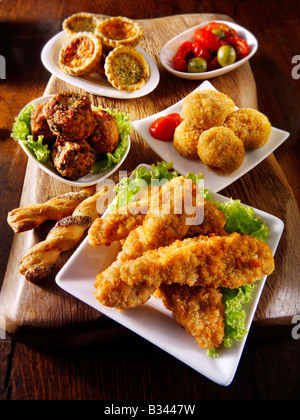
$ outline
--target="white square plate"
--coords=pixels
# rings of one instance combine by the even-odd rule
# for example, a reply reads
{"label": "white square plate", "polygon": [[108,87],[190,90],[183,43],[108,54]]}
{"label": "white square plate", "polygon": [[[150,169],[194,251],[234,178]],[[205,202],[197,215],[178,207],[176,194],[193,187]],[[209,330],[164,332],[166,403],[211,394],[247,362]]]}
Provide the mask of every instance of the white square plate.
{"label": "white square plate", "polygon": [[[187,334],[173,319],[171,312],[167,311],[159,299],[152,297],[146,304],[121,312],[115,309],[106,307],[100,304],[94,296],[94,285],[97,274],[106,269],[115,259],[120,249],[119,243],[115,242],[110,246],[92,247],[86,238],[81,245],[57,275],[56,282],[63,290],[89,305],[162,349],[211,380],[223,386],[228,386],[233,379],[246,341],[247,336],[240,342],[235,342],[231,349],[220,349],[218,358],[211,359],[207,355],[207,351],[200,348],[192,337]],[[267,242],[275,254],[284,226],[283,222],[276,217],[259,210],[254,209],[256,214],[264,220],[269,228],[270,232]],[[258,284],[254,291],[253,300],[244,307],[247,313],[246,327],[249,331],[266,279],[264,277]],[[211,193],[214,201],[224,202],[229,199],[216,193]]]}
{"label": "white square plate", "polygon": [[[183,100],[162,111],[149,117],[131,123],[132,127],[143,140],[166,162],[174,162],[173,167],[177,171],[184,176],[189,172],[197,173],[201,172],[204,174],[206,187],[211,191],[218,192],[234,182],[252,169],[262,161],[284,142],[288,138],[289,133],[272,127],[270,138],[266,145],[258,149],[247,151],[244,161],[240,168],[230,175],[222,176],[207,170],[207,166],[200,161],[187,159],[181,156],[175,149],[172,142],[165,142],[155,139],[150,133],[149,129],[153,121],[162,116],[166,116],[172,113],[181,113]],[[216,90],[210,82],[204,81],[196,90],[212,89]]]}

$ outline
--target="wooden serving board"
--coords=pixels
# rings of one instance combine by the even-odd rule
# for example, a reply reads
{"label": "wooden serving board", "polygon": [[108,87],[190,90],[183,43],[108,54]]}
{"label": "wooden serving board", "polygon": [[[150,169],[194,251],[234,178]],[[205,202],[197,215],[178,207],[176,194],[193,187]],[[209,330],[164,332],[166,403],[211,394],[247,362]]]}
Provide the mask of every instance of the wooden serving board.
{"label": "wooden serving board", "polygon": [[[18,266],[21,259],[34,243],[44,240],[53,223],[48,222],[34,231],[15,235],[0,298],[0,314],[5,318],[7,332],[20,341],[39,346],[78,345],[128,334],[127,330],[63,291],[55,283],[55,273],[48,279],[37,285],[27,282],[18,272]],[[222,192],[229,197],[240,198],[242,202],[277,216],[285,222],[285,230],[276,255],[276,270],[268,279],[255,316],[254,325],[291,326],[291,317],[298,312],[299,293],[297,261],[299,261],[299,238],[295,236],[298,209],[286,179],[273,154],[249,173]],[[228,16],[211,14],[190,14],[139,21],[144,29],[144,36],[140,46],[157,62],[161,77],[158,87],[149,95],[141,98],[129,100],[119,100],[88,95],[94,104],[117,108],[122,112],[127,112],[133,121],[153,114],[166,108],[180,100],[197,87],[199,82],[180,79],[168,73],[160,64],[159,53],[164,44],[174,36],[187,29],[207,20],[222,19],[232,20]],[[238,107],[248,107],[257,108],[256,86],[249,62],[232,72],[210,80],[217,89],[231,97]],[[20,206],[42,202],[59,194],[75,189],[50,177],[29,160],[26,173]],[[132,131],[132,147],[129,155],[120,170],[132,171],[139,163],[155,163],[161,159]],[[44,93],[50,94],[69,90],[86,93],[52,76]],[[68,252],[61,255],[56,272],[62,267],[72,253]]]}

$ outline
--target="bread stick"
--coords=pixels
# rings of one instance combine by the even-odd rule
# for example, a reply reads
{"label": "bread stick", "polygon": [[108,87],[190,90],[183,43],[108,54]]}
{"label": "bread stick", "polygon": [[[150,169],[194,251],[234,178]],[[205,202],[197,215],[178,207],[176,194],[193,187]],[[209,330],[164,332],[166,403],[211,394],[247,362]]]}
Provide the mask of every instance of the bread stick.
{"label": "bread stick", "polygon": [[92,223],[99,215],[97,208],[97,200],[106,193],[107,187],[104,187],[91,197],[88,198],[78,205],[71,216],[66,217],[56,223],[56,224],[47,236],[46,240],[34,245],[21,261],[19,268],[19,272],[26,277],[27,280],[33,283],[37,283],[48,276],[54,269],[61,253],[71,249],[81,240],[86,230],[90,227]]}
{"label": "bread stick", "polygon": [[71,192],[55,197],[44,203],[39,204],[35,204],[17,208],[8,213],[7,221],[15,233],[21,233],[38,227],[47,220],[51,220],[58,221],[72,214],[73,212],[79,204],[90,196],[94,194],[95,190],[95,187],[91,187],[83,189],[79,192]]}

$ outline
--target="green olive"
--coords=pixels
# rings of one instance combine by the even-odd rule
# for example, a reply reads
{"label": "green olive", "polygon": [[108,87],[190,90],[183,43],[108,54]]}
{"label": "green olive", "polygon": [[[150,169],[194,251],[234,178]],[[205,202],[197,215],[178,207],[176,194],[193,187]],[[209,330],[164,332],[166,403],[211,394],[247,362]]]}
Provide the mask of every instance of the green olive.
{"label": "green olive", "polygon": [[223,67],[233,64],[236,60],[236,54],[235,50],[232,46],[228,45],[227,46],[223,46],[219,48],[217,55],[217,59],[219,64]]}
{"label": "green olive", "polygon": [[200,57],[195,57],[191,59],[188,64],[188,72],[191,73],[196,73],[205,72],[207,69],[207,64],[206,60]]}
{"label": "green olive", "polygon": [[212,32],[213,33],[221,39],[224,40],[226,37],[226,35],[224,31],[220,29],[213,29]]}

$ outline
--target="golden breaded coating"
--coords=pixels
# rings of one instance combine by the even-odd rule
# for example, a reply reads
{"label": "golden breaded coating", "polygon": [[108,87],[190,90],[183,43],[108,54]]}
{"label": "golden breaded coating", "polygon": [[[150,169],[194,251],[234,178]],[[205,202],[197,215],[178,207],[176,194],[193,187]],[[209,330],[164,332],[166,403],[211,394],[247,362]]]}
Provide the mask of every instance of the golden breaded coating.
{"label": "golden breaded coating", "polygon": [[182,118],[189,120],[192,125],[201,129],[208,129],[214,126],[222,125],[229,113],[233,112],[235,108],[235,104],[229,97],[222,93],[214,90],[203,90],[199,91],[193,92],[184,99],[181,114]]}
{"label": "golden breaded coating", "polygon": [[208,169],[220,175],[226,175],[230,174],[239,168],[243,163],[245,156],[245,150],[243,142],[236,136],[232,130],[226,127],[214,127],[203,132],[200,137],[198,144],[198,154],[202,162],[207,165]]}
{"label": "golden breaded coating", "polygon": [[199,139],[201,134],[202,134],[203,130],[193,126],[189,120],[185,120],[175,129],[173,141],[173,145],[179,154],[184,157],[190,159],[198,160],[199,158],[197,148]]}
{"label": "golden breaded coating", "polygon": [[203,236],[176,241],[168,246],[146,252],[140,257],[132,261],[123,263],[120,272],[120,279],[135,286],[141,282],[146,282],[150,285],[170,284],[174,283],[185,284],[191,286],[236,288],[249,283],[252,284],[262,277],[271,274],[274,269],[274,261],[272,252],[269,245],[251,236],[234,233],[226,236]]}
{"label": "golden breaded coating", "polygon": [[232,235],[192,238],[174,241],[171,245],[144,252],[141,256],[135,259],[117,261],[103,273],[98,274],[95,285],[96,289],[95,297],[104,305],[115,307],[121,310],[144,303],[150,298],[154,291],[162,284],[170,284],[175,283],[183,285],[219,288],[219,287],[236,288],[248,284],[253,284],[262,277],[271,274],[274,269],[274,259],[270,247],[265,243],[251,236],[234,233]]}
{"label": "golden breaded coating", "polygon": [[197,343],[201,348],[210,349],[218,348],[222,342],[225,334],[225,312],[222,300],[222,293],[217,289],[208,288],[183,286],[173,284],[171,285],[161,285],[155,294],[155,296],[161,299],[166,309],[170,310],[176,322],[184,328],[188,334],[194,337]]}
{"label": "golden breaded coating", "polygon": [[265,145],[268,141],[270,137],[271,131],[271,125],[267,117],[259,111],[252,109],[245,108],[241,108],[229,114],[224,122],[224,126],[229,128],[233,130],[237,137],[239,137],[243,141],[245,149],[254,149],[259,148]]}

